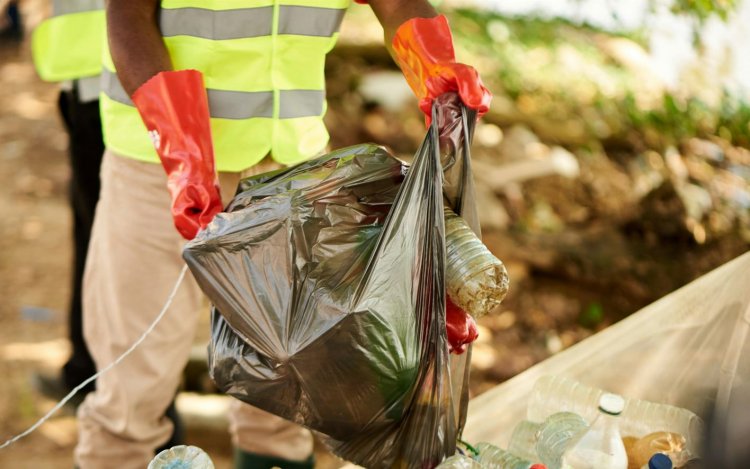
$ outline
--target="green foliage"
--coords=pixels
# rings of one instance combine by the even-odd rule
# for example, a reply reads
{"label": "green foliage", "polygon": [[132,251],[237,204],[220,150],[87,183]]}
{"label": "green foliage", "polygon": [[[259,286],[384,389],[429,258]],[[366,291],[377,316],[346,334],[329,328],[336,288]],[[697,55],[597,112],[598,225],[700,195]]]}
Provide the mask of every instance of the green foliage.
{"label": "green foliage", "polygon": [[677,14],[687,15],[695,18],[700,22],[704,21],[714,14],[718,15],[721,19],[726,20],[731,12],[735,10],[737,5],[737,0],[675,0],[671,10]]}
{"label": "green foliage", "polygon": [[644,133],[650,131],[659,138],[649,142],[651,146],[662,147],[675,144],[684,139],[694,136],[705,137],[709,135],[720,135],[727,140],[737,145],[748,146],[750,142],[750,105],[746,102],[725,93],[718,106],[712,107],[697,97],[679,98],[666,92],[662,99],[662,105],[653,109],[642,110],[635,103],[635,97],[630,93],[623,101],[625,113],[633,131]]}
{"label": "green foliage", "polygon": [[750,102],[735,99],[725,94],[720,107],[717,125],[717,133],[724,138],[739,145],[750,148]]}
{"label": "green foliage", "polygon": [[[470,56],[464,58],[477,66],[489,88],[497,95],[506,95],[526,122],[546,122],[548,127],[574,124],[583,129],[591,141],[600,140],[622,142],[659,149],[693,136],[719,135],[738,145],[748,146],[750,142],[750,103],[727,93],[707,101],[705,83],[685,81],[678,92],[665,92],[659,84],[650,82],[648,76],[620,61],[613,48],[624,46],[625,56],[644,44],[643,36],[635,33],[628,36],[616,35],[587,26],[575,25],[563,20],[545,20],[530,18],[511,18],[485,11],[459,10],[452,13],[451,19],[459,52]],[[734,0],[727,2],[707,2],[722,6],[726,12],[734,4]]]}
{"label": "green foliage", "polygon": [[589,304],[581,313],[579,317],[579,323],[584,327],[592,329],[599,325],[603,320],[605,316],[603,307],[599,302],[594,302]]}

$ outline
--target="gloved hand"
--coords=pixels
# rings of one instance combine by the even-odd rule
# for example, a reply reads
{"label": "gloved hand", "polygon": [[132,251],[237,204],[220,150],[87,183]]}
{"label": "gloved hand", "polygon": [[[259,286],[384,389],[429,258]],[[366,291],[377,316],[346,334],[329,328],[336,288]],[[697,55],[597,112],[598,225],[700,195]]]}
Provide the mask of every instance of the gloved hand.
{"label": "gloved hand", "polygon": [[467,345],[475,341],[478,336],[478,331],[474,319],[467,313],[462,310],[457,306],[446,296],[446,327],[447,337],[449,344],[449,352],[457,354],[461,354],[465,352]]}
{"label": "gloved hand", "polygon": [[436,97],[446,92],[455,91],[467,107],[475,109],[480,117],[488,111],[492,95],[484,86],[477,72],[473,67],[455,62],[455,56],[451,31],[445,16],[441,15],[433,18],[413,18],[399,27],[392,42],[395,57],[408,83],[419,100],[420,109],[425,113],[427,126],[430,124],[432,103]]}
{"label": "gloved hand", "polygon": [[205,227],[222,208],[219,186],[215,169],[213,147],[210,129],[207,95],[200,72],[195,70],[161,72],[150,79],[136,90],[132,98],[148,130],[163,166],[168,176],[168,187],[172,200],[172,214],[175,226],[181,235],[188,240],[193,239],[199,230]]}

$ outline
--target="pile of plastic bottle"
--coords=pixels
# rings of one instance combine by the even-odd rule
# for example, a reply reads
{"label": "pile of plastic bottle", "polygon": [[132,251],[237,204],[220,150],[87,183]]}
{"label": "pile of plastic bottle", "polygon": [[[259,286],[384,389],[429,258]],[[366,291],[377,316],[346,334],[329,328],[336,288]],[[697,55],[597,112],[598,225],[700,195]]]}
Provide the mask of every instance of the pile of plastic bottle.
{"label": "pile of plastic bottle", "polygon": [[544,377],[537,382],[532,392],[527,411],[527,419],[516,424],[507,449],[502,449],[487,443],[467,447],[465,454],[453,456],[442,463],[439,469],[628,469],[660,469],[687,468],[699,460],[697,451],[703,431],[703,422],[697,415],[686,409],[664,404],[626,398],[584,385],[565,377]]}

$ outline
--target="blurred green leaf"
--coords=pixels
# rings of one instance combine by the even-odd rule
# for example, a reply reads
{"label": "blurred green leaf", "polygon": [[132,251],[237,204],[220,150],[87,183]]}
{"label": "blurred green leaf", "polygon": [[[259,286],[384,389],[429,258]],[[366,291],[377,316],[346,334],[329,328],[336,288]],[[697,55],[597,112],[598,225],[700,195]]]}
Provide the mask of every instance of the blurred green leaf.
{"label": "blurred green leaf", "polygon": [[704,21],[715,14],[723,20],[727,19],[730,13],[736,9],[737,4],[737,0],[674,0],[672,7],[672,11],[676,14],[680,14],[690,16],[695,18],[700,22]]}
{"label": "blurred green leaf", "polygon": [[599,325],[603,321],[604,317],[604,310],[602,304],[595,302],[588,305],[582,312],[579,318],[579,323],[584,327],[590,328],[594,328]]}

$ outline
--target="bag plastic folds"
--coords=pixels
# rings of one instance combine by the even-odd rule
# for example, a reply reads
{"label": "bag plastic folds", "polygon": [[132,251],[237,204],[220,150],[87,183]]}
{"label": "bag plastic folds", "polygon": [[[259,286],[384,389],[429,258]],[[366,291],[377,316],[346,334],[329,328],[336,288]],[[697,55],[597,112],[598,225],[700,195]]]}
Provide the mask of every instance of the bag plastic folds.
{"label": "bag plastic folds", "polygon": [[[697,416],[692,419],[674,419],[666,413],[649,422],[656,426],[629,436],[641,437],[652,431],[667,431],[683,434],[691,454],[717,458],[716,448],[721,447],[722,456],[741,454],[749,457],[748,444],[750,386],[750,251],[740,256],[577,344],[545,360],[472,400],[464,437],[471,442],[486,441],[504,447],[508,444],[515,426],[524,419],[536,420],[532,414],[534,389],[541,379],[551,376],[572,379],[584,385],[620,394],[628,398],[669,405],[690,411]],[[711,462],[709,458],[703,466],[712,468],[747,467],[747,458],[744,465]],[[698,417],[706,419],[706,426]]]}
{"label": "bag plastic folds", "polygon": [[196,279],[214,305],[209,360],[210,373],[222,392],[313,430],[336,455],[366,467],[433,467],[453,452],[466,417],[469,351],[461,356],[449,355],[445,332],[445,259],[444,204],[449,204],[479,235],[468,147],[475,117],[452,95],[441,96],[433,111],[433,124],[410,166],[401,162],[380,146],[365,144],[342,149],[294,167],[241,180],[236,196],[225,210],[185,248],[183,255]]}

